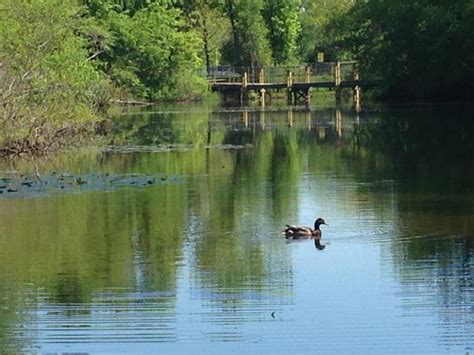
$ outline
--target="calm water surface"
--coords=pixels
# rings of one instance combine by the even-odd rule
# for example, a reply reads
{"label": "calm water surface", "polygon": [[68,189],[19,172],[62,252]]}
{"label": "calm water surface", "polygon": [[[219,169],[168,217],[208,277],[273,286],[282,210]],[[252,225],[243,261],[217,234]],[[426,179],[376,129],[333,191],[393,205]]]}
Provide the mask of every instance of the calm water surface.
{"label": "calm water surface", "polygon": [[[118,117],[107,147],[91,147],[37,161],[5,161],[0,163],[0,346],[5,353],[37,352],[42,353],[162,352],[193,353],[465,353],[474,351],[474,287],[473,283],[474,225],[474,157],[472,107],[452,105],[437,107],[400,107],[360,113],[330,109],[209,110],[186,107],[161,113],[156,107]],[[286,223],[312,224],[316,216],[325,218],[329,226],[322,226],[324,250],[317,250],[311,241],[287,242],[280,232]]]}

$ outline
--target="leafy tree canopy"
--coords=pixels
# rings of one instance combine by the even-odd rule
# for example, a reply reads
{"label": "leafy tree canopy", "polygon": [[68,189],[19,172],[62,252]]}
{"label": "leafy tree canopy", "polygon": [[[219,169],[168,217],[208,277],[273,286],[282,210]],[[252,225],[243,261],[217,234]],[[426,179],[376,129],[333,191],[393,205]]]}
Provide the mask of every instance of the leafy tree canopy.
{"label": "leafy tree canopy", "polygon": [[386,94],[391,97],[406,98],[428,98],[432,97],[463,98],[473,97],[474,81],[474,40],[472,35],[474,31],[474,2],[470,0],[451,1],[407,0],[393,1],[385,0],[358,1],[353,8],[338,20],[340,27],[338,34],[341,45],[363,64],[366,72],[383,80]]}

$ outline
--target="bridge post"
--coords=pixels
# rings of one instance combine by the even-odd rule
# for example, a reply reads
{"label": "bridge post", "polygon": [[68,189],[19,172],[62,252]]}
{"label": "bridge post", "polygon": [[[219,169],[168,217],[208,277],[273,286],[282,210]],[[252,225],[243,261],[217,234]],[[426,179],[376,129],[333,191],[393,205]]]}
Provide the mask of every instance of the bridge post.
{"label": "bridge post", "polygon": [[[354,86],[353,91],[353,104],[356,111],[356,112],[360,112],[361,108],[361,89],[360,84],[359,86],[358,83]],[[353,79],[358,82],[360,80],[360,76],[358,63],[355,63],[353,67]]]}
{"label": "bridge post", "polygon": [[339,61],[338,60],[335,64],[335,72],[334,70],[335,76],[335,84],[336,86],[340,86],[342,80],[341,73],[341,62]]}
{"label": "bridge post", "polygon": [[338,104],[341,102],[342,98],[342,92],[341,83],[342,79],[341,74],[341,65],[340,61],[337,61],[335,65],[335,72],[334,70],[335,78],[335,94],[336,104]]}
{"label": "bridge post", "polygon": [[248,86],[248,73],[246,72],[244,72],[242,76],[242,87],[245,88]]}
{"label": "bridge post", "polygon": [[242,76],[242,85],[240,95],[240,103],[241,105],[248,101],[248,92],[247,88],[248,84],[248,75],[247,71],[245,71]]}
{"label": "bridge post", "polygon": [[305,68],[305,79],[306,83],[310,83],[311,81],[311,79],[312,69],[310,65],[306,65]]}
{"label": "bridge post", "polygon": [[260,68],[259,71],[258,77],[259,83],[264,83],[265,81],[264,72],[264,68]]}
{"label": "bridge post", "polygon": [[[311,81],[312,69],[311,65],[306,65],[305,70],[305,75],[306,83],[310,83]],[[305,92],[305,103],[308,107],[311,99],[309,91],[311,91],[310,90],[309,86],[308,88]]]}

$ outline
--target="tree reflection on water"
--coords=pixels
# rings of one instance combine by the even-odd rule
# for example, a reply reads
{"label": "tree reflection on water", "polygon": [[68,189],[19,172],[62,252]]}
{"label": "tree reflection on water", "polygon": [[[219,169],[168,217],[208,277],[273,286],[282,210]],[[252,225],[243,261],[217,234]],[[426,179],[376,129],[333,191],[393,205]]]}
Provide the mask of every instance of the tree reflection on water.
{"label": "tree reflection on water", "polygon": [[[139,189],[132,186],[110,191],[89,191],[71,194],[55,194],[34,198],[0,199],[0,260],[1,300],[0,343],[15,351],[29,349],[39,338],[48,336],[40,326],[34,330],[33,323],[41,318],[41,309],[52,310],[62,307],[64,317],[88,317],[99,322],[114,322],[110,314],[122,314],[128,327],[136,325],[140,317],[153,317],[154,334],[145,332],[150,341],[178,341],[180,294],[190,292],[189,303],[200,302],[199,310],[207,304],[213,312],[233,310],[234,318],[228,321],[243,325],[255,316],[248,308],[256,305],[269,314],[276,308],[291,304],[299,291],[295,289],[292,250],[276,237],[285,223],[296,222],[303,208],[302,203],[314,191],[303,189],[303,181],[318,189],[339,189],[327,191],[341,199],[329,201],[343,212],[364,213],[356,209],[364,200],[381,219],[400,228],[385,241],[380,238],[369,242],[380,245],[382,256],[389,262],[401,286],[400,297],[407,315],[433,311],[424,304],[439,303],[439,317],[452,318],[441,323],[449,327],[464,327],[463,335],[472,320],[472,262],[474,230],[474,204],[473,123],[466,107],[445,106],[432,108],[409,108],[357,113],[340,109],[240,110],[209,112],[146,113],[119,117],[116,122],[117,131],[109,142],[127,144],[128,152],[91,150],[63,154],[37,163],[42,174],[60,171],[76,174],[91,172],[99,174],[156,174],[181,178]],[[27,173],[32,169],[26,162],[6,162],[1,170],[15,169]],[[149,145],[167,148],[158,152],[132,149]],[[226,334],[236,341],[245,336],[238,328]],[[213,313],[201,322],[223,321]],[[20,325],[33,330],[28,336],[17,330]]]}

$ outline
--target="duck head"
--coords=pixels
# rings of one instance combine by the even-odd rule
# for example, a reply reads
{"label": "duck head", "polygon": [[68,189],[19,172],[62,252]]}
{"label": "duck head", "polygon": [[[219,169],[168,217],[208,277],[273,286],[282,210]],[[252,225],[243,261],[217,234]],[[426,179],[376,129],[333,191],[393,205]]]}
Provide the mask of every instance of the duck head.
{"label": "duck head", "polygon": [[319,226],[322,225],[327,225],[329,224],[325,223],[324,219],[320,218],[316,219],[314,224],[315,230],[319,229]]}

